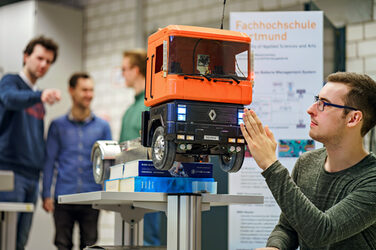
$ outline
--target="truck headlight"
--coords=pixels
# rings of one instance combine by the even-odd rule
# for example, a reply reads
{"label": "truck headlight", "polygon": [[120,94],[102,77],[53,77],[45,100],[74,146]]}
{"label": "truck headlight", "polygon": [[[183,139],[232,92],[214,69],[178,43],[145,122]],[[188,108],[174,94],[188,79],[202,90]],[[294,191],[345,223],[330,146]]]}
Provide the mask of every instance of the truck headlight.
{"label": "truck headlight", "polygon": [[186,105],[183,105],[179,104],[177,110],[177,120],[180,121],[186,121]]}
{"label": "truck headlight", "polygon": [[243,120],[244,110],[243,109],[239,109],[238,112],[238,125],[241,125],[239,124],[244,123]]}

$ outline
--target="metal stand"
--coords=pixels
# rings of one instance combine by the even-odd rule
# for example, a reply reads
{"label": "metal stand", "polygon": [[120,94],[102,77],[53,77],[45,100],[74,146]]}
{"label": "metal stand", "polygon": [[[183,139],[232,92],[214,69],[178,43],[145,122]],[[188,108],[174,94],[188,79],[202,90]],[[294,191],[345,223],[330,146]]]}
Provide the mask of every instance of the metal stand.
{"label": "metal stand", "polygon": [[247,196],[215,194],[176,194],[154,193],[138,193],[116,192],[107,192],[102,191],[96,192],[59,196],[59,203],[74,204],[93,204],[94,208],[119,212],[127,223],[134,226],[134,230],[129,234],[134,247],[142,245],[142,240],[137,229],[139,223],[145,213],[157,211],[164,211],[167,215],[167,250],[201,250],[201,212],[209,210],[211,206],[225,206],[231,204],[263,204],[263,196]]}
{"label": "metal stand", "polygon": [[124,236],[126,224],[125,226],[122,222],[122,232],[121,236],[122,238],[120,241],[115,243],[120,244],[123,246],[127,245],[134,246],[143,246],[143,225],[142,220],[145,214],[153,211],[154,210],[139,208],[136,209],[133,205],[111,205],[93,204],[93,208],[100,209],[117,212],[121,215],[123,221],[127,222],[129,226],[129,230],[126,230],[129,232],[128,237]]}
{"label": "metal stand", "polygon": [[193,194],[173,194],[168,196],[168,204],[167,209],[168,215],[167,250],[201,250],[201,212],[202,210],[201,195]]}
{"label": "metal stand", "polygon": [[[18,212],[33,212],[35,206],[31,203],[7,202],[0,202],[0,250],[12,250],[16,249],[17,225],[18,216]],[[4,171],[0,170],[0,191],[10,191],[14,189],[14,173],[11,171]]]}
{"label": "metal stand", "polygon": [[16,249],[17,224],[17,216],[18,212],[33,212],[35,206],[31,203],[4,202],[0,202],[0,236],[1,234],[0,243],[0,250],[12,250]]}

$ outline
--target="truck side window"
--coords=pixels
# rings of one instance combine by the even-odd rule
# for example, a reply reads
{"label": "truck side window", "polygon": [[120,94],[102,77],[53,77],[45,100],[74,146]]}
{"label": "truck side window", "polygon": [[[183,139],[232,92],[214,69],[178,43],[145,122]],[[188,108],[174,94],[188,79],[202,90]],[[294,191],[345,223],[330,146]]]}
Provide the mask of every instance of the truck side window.
{"label": "truck side window", "polygon": [[156,53],[155,66],[155,74],[161,71],[162,71],[163,63],[163,45],[159,45],[156,49]]}

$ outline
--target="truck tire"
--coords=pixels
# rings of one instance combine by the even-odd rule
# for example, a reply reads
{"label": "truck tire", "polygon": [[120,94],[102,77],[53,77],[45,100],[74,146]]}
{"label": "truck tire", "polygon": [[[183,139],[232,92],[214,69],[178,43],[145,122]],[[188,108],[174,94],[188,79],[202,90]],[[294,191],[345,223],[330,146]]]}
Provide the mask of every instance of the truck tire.
{"label": "truck tire", "polygon": [[156,168],[160,170],[169,170],[173,165],[175,159],[176,153],[176,146],[175,142],[166,140],[164,132],[164,127],[160,126],[154,131],[152,142],[151,149],[152,147],[152,158],[155,169]]}
{"label": "truck tire", "polygon": [[241,168],[244,160],[245,152],[245,147],[243,146],[241,146],[241,150],[239,152],[229,155],[221,155],[220,158],[220,166],[222,170],[229,173],[233,173],[238,172]]}

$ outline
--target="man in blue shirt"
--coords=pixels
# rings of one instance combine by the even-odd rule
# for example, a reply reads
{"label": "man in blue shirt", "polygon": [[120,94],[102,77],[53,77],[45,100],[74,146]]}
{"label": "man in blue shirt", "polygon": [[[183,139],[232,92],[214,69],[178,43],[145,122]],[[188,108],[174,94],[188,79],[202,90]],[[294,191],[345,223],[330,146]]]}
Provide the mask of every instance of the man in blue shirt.
{"label": "man in blue shirt", "polygon": [[[60,91],[55,89],[46,89],[42,91],[38,90],[36,83],[38,79],[44,76],[57,58],[58,46],[53,40],[41,36],[33,39],[27,45],[24,51],[23,62],[23,68],[19,74],[7,74],[0,80],[0,170],[10,170],[14,172],[14,190],[9,192],[0,192],[0,201],[5,202],[19,202],[36,204],[39,186],[39,176],[42,169],[45,155],[44,124],[43,119],[45,114],[44,103],[53,104],[60,99]],[[33,213],[19,213],[17,224],[17,239],[16,250],[23,250],[26,244],[31,226]]]}
{"label": "man in blue shirt", "polygon": [[[56,232],[54,242],[58,249],[73,249],[72,236],[74,223],[78,221],[80,229],[80,249],[95,243],[97,239],[97,226],[99,211],[92,208],[91,205],[80,205],[58,204],[57,199],[59,195],[63,195],[86,192],[97,191],[102,189],[101,185],[96,184],[94,180],[90,155],[93,144],[98,140],[111,140],[111,131],[108,123],[96,116],[91,112],[90,105],[93,97],[94,85],[92,80],[88,74],[84,73],[77,73],[72,75],[69,82],[69,93],[71,96],[73,105],[68,114],[60,117],[52,121],[48,133],[46,152],[46,160],[44,165],[43,188],[42,196],[43,200],[43,208],[48,212],[53,212]],[[57,169],[57,175],[54,196],[51,196],[51,187],[55,169]]]}

